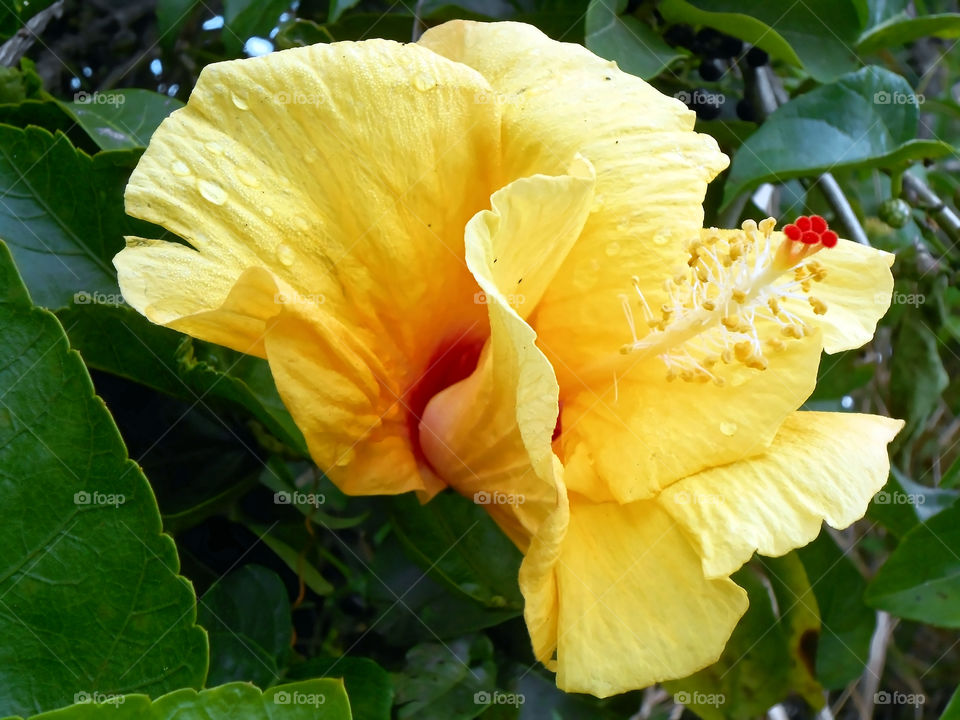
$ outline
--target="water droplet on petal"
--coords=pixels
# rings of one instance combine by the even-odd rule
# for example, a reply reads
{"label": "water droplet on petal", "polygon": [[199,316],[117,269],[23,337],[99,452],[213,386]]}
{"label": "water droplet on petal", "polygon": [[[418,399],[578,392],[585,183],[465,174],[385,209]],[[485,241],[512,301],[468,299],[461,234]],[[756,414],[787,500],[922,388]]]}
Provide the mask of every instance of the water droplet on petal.
{"label": "water droplet on petal", "polygon": [[273,217],[274,213],[274,212],[272,208],[268,206],[263,206],[262,211],[266,217]]}
{"label": "water droplet on petal", "polygon": [[605,252],[607,256],[612,257],[618,255],[621,251],[621,247],[619,243],[614,241],[607,244],[605,248]]}
{"label": "water droplet on petal", "polygon": [[720,424],[720,429],[721,433],[728,437],[732,436],[736,433],[738,429],[738,425],[734,422],[730,421],[725,421]]}
{"label": "water droplet on petal", "polygon": [[173,173],[180,176],[187,176],[191,174],[191,171],[188,165],[184,161],[178,160],[172,164],[171,168]]}
{"label": "water droplet on petal", "polygon": [[437,86],[436,79],[431,75],[427,73],[420,73],[414,77],[414,85],[417,90],[422,91],[427,91]]}
{"label": "water droplet on petal", "polygon": [[223,147],[215,142],[208,142],[204,144],[206,148],[211,154],[219,155],[223,153]]}
{"label": "water droplet on petal", "polygon": [[250,187],[257,187],[259,184],[259,179],[255,176],[249,172],[242,170],[238,170],[238,177],[242,183]]}
{"label": "water droplet on petal", "polygon": [[231,96],[233,104],[240,110],[245,110],[250,109],[246,101],[235,93],[234,92]]}
{"label": "water droplet on petal", "polygon": [[295,258],[295,254],[292,248],[282,243],[277,249],[276,254],[277,254],[277,258],[282,265],[289,267],[294,263]]}
{"label": "water droplet on petal", "polygon": [[221,205],[225,203],[227,199],[227,193],[221,186],[214,182],[206,180],[202,180],[198,182],[198,189],[203,198],[216,205]]}
{"label": "water droplet on petal", "polygon": [[303,231],[307,231],[310,226],[307,220],[303,217],[299,215],[295,215],[293,219],[294,224],[298,230]]}
{"label": "water droplet on petal", "polygon": [[307,163],[311,164],[315,162],[318,158],[318,153],[313,147],[308,147],[304,152],[304,159]]}
{"label": "water droplet on petal", "polygon": [[672,235],[672,231],[669,229],[662,229],[653,236],[653,240],[654,244],[662,246],[667,244],[671,239]]}

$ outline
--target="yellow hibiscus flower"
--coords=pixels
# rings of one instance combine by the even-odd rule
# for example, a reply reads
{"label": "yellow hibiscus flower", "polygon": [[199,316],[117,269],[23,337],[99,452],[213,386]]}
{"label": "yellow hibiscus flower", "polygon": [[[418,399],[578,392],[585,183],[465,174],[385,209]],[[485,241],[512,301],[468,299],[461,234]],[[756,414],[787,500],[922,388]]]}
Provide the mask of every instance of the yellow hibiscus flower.
{"label": "yellow hibiscus flower", "polygon": [[859,518],[888,475],[887,445],[902,423],[869,415],[797,412],[814,387],[820,354],[859,346],[869,340],[892,295],[891,255],[836,239],[817,218],[800,220],[783,235],[769,220],[734,231],[702,230],[705,186],[728,163],[711,138],[693,132],[694,115],[679,103],[576,45],[554,42],[529,25],[455,22],[432,29],[416,44],[370,41],[316,46],[205,67],[188,104],[160,125],[125,193],[128,213],[167,227],[190,245],[133,238],[115,260],[124,297],[152,321],[268,360],[279,390],[318,464],[343,491],[357,495],[419,491],[426,498],[446,486],[480,501],[525,554],[520,580],[535,656],[556,671],[560,688],[604,696],[691,674],[716,659],[747,604],[746,594],[728,577],[756,552],[778,556],[815,538],[823,521],[842,528]]}

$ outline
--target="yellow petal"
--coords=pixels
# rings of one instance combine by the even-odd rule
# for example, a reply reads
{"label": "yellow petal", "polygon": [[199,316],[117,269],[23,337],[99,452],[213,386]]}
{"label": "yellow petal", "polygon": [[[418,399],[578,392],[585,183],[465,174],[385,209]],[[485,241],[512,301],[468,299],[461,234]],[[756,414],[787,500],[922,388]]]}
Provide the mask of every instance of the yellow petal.
{"label": "yellow petal", "polygon": [[726,385],[666,380],[666,368],[658,358],[646,359],[603,390],[587,389],[564,399],[561,426],[562,459],[569,470],[567,488],[593,498],[626,502],[651,497],[669,484],[698,471],[762,453],[774,437],[781,422],[807,399],[815,387],[821,346],[816,334],[789,342],[783,350],[768,354],[769,366],[764,372],[739,365],[724,366]]}
{"label": "yellow petal", "polygon": [[668,487],[658,500],[683,527],[698,546],[707,577],[725,577],[740,567],[755,552],[776,557],[812,541],[818,534],[823,521],[841,530],[863,516],[871,497],[885,484],[890,469],[886,446],[903,426],[903,421],[878,416],[840,413],[796,412],[785,421],[767,453],[761,457],[707,470]]}
{"label": "yellow petal", "polygon": [[788,308],[811,324],[822,328],[825,352],[832,353],[860,347],[872,339],[878,322],[890,306],[894,282],[890,269],[896,257],[892,254],[841,239],[836,246],[819,252],[814,258],[827,270],[825,280],[812,284],[811,295],[825,303],[827,310],[823,315],[816,315],[808,302],[793,302]]}
{"label": "yellow petal", "polygon": [[[122,286],[133,304],[152,319],[215,342],[268,356],[281,395],[305,434],[315,461],[349,492],[395,492],[436,487],[436,478],[421,464],[409,423],[418,386],[437,381],[437,362],[452,349],[486,336],[486,312],[473,298],[477,286],[463,257],[463,229],[469,219],[487,205],[492,191],[501,186],[499,111],[474,100],[490,88],[479,74],[418,46],[376,41],[319,45],[205,67],[186,107],[172,114],[158,129],[126,188],[128,213],[161,224],[193,246],[136,241],[116,258]],[[341,466],[353,460],[349,475]]]}
{"label": "yellow petal", "polygon": [[557,685],[568,692],[586,692],[603,697],[691,674],[716,660],[747,605],[747,594],[728,578],[705,579],[699,557],[680,528],[655,501],[643,501],[622,505],[571,500],[570,524],[556,569],[559,597]]}
{"label": "yellow petal", "polygon": [[[263,338],[266,321],[280,310],[275,297],[277,290],[275,279],[265,269],[253,267],[236,274],[237,269],[177,243],[130,237],[126,248],[114,258],[122,293],[128,303],[153,322],[247,353],[264,357]],[[203,306],[213,309],[198,311]]]}
{"label": "yellow petal", "polygon": [[631,275],[637,275],[653,306],[661,304],[663,277],[683,261],[685,241],[698,237],[703,217],[701,205],[707,184],[728,162],[711,137],[693,133],[695,115],[676,100],[665,96],[641,80],[625,73],[578,45],[555,42],[531,26],[517,23],[483,23],[453,21],[427,31],[420,42],[440,54],[478,69],[494,88],[487,100],[503,112],[503,145],[509,178],[537,172],[561,174],[576,154],[583,154],[596,168],[597,178],[594,212],[544,297],[535,319],[541,348],[553,362],[563,387],[576,382],[575,370],[601,353],[614,352],[630,338],[619,295],[632,292]]}
{"label": "yellow petal", "polygon": [[[489,87],[477,73],[416,46],[377,40],[300,48],[246,60],[206,66],[186,107],[172,114],[158,129],[126,188],[128,213],[159,224],[187,240],[207,262],[182,254],[183,266],[159,273],[145,291],[147,301],[174,294],[171,280],[201,284],[212,262],[222,267],[220,275],[237,278],[249,266],[263,267],[302,296],[322,297],[326,312],[382,331],[389,352],[423,361],[435,349],[423,338],[448,335],[462,329],[463,305],[473,308],[474,283],[463,261],[463,227],[473,214],[486,206],[491,191],[499,186],[499,119],[496,107],[478,106],[473,99]],[[185,290],[179,312],[215,310],[225,296],[222,282],[205,298]],[[135,246],[121,268],[121,281],[140,249]],[[385,123],[380,110],[388,101],[392,120]]]}
{"label": "yellow petal", "polygon": [[491,337],[477,370],[467,379],[441,392],[428,403],[420,427],[421,445],[432,468],[453,488],[488,505],[489,512],[523,550],[545,517],[557,507],[557,491],[551,442],[558,411],[558,385],[548,361],[535,345],[535,331],[521,318],[532,311],[581,230],[592,201],[594,174],[588,163],[580,158],[570,167],[570,173],[558,176],[537,175],[517,180],[492,195],[491,209],[480,212],[468,223],[465,235],[467,263],[481,289],[476,298],[489,309]]}

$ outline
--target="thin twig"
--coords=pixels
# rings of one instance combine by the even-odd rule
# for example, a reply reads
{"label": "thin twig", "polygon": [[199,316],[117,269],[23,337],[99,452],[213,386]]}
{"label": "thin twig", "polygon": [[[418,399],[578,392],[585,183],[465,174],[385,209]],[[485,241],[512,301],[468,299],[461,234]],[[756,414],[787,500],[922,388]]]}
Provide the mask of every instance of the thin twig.
{"label": "thin twig", "polygon": [[932,217],[954,244],[960,241],[960,217],[921,180],[911,173],[904,173],[902,177],[904,196],[910,204],[922,210]]}
{"label": "thin twig", "polygon": [[[845,227],[849,237],[859,243],[869,246],[870,242],[852,207],[832,174],[827,172],[820,175],[815,184],[822,192],[834,211]],[[765,118],[775,112],[779,105],[786,100],[786,95],[778,85],[774,75],[768,65],[753,69],[756,92],[762,114]]]}
{"label": "thin twig", "polygon": [[0,47],[0,66],[14,66],[19,60],[34,43],[52,19],[61,17],[63,9],[63,0],[58,0],[56,3],[38,13],[28,20],[25,25]]}

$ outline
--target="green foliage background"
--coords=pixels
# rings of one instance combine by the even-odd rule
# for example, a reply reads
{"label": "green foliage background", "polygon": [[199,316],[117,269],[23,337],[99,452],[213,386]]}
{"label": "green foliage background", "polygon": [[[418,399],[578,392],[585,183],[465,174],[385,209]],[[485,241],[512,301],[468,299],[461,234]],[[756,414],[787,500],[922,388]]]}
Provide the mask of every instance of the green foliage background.
{"label": "green foliage background", "polygon": [[[762,717],[775,705],[791,717],[898,718],[960,718],[960,455],[960,293],[957,289],[960,185],[960,7],[944,0],[424,0],[409,2],[289,0],[150,0],[121,3],[0,0],[0,126],[0,693],[0,716],[59,718],[421,718],[428,720],[579,718]],[[752,603],[717,664],[683,680],[602,701],[560,693],[531,656],[516,578],[520,556],[479,506],[449,493],[422,507],[414,498],[347,498],[309,463],[303,438],[282,406],[265,363],[152,325],[122,303],[111,260],[127,235],[160,236],[123,213],[123,186],[158,123],[185,100],[203,65],[256,51],[378,36],[409,42],[426,27],[457,18],[528,21],[556,39],[580,43],[690,105],[733,162],[706,198],[707,223],[730,228],[748,217],[823,214],[844,235],[896,253],[894,303],[869,347],[824,359],[810,409],[888,413],[909,423],[894,445],[892,476],[862,522],[779,559],[755,559],[736,576]],[[276,504],[273,494],[297,492],[304,503]]]}

